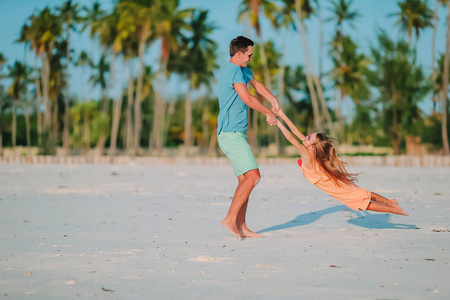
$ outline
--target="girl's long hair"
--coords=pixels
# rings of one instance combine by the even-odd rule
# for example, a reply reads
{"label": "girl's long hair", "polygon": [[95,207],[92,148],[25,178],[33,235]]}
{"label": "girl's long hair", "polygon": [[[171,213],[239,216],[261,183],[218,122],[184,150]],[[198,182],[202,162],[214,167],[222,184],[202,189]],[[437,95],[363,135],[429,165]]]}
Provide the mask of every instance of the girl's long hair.
{"label": "girl's long hair", "polygon": [[357,180],[357,174],[353,174],[346,171],[345,165],[347,165],[337,154],[334,145],[336,139],[329,137],[323,132],[316,133],[315,153],[315,157],[321,170],[337,185],[341,187],[342,183],[346,184],[355,184]]}

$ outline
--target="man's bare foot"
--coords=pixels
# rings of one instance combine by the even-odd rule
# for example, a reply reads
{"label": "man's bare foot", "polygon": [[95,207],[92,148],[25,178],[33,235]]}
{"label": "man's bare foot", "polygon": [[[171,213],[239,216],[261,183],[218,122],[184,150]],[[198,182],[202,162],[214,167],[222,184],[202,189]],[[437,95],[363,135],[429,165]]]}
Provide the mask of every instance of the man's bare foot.
{"label": "man's bare foot", "polygon": [[263,236],[261,234],[254,232],[250,230],[242,230],[243,233],[245,238],[263,238]]}
{"label": "man's bare foot", "polygon": [[409,214],[403,210],[401,206],[397,204],[398,205],[393,208],[395,209],[393,213],[395,214],[409,216]]}
{"label": "man's bare foot", "polygon": [[229,223],[225,221],[225,219],[221,221],[220,224],[225,228],[234,236],[240,240],[242,239],[241,235],[240,235],[238,230],[237,229],[235,224]]}
{"label": "man's bare foot", "polygon": [[244,224],[245,225],[238,229],[240,234],[242,238],[262,238],[264,237],[260,234],[256,233],[252,231]]}

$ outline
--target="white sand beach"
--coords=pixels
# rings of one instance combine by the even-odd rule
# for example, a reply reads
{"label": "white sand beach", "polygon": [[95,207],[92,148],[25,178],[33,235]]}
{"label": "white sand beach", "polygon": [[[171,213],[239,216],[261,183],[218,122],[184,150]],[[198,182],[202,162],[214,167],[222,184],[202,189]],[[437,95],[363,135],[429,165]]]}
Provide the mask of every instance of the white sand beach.
{"label": "white sand beach", "polygon": [[428,167],[352,167],[349,171],[360,172],[359,185],[390,198],[397,198],[410,217],[370,212],[354,212],[314,187],[303,177],[294,159],[292,164],[260,164],[262,179],[251,196],[247,219],[250,229],[263,234],[263,239],[236,240],[219,223],[227,212],[237,182],[230,165],[104,165],[0,164],[0,299],[302,299],[450,299],[450,168]]}

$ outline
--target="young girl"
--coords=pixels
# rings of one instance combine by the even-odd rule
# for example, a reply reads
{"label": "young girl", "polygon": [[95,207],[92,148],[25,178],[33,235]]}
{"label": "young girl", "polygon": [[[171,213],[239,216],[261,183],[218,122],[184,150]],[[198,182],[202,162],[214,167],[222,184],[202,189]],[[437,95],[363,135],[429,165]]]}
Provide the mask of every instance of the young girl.
{"label": "young girl", "polygon": [[[359,187],[355,184],[357,174],[352,174],[347,172],[343,163],[337,155],[336,150],[333,144],[335,139],[329,137],[324,133],[312,133],[306,137],[301,133],[284,113],[280,110],[277,115],[283,119],[289,127],[291,132],[278,120],[277,125],[285,136],[299,151],[302,159],[297,160],[306,179],[323,191],[350,208],[355,211],[360,210],[368,210],[408,216],[394,198],[390,200],[382,196]],[[303,145],[291,134],[293,133],[302,141]]]}

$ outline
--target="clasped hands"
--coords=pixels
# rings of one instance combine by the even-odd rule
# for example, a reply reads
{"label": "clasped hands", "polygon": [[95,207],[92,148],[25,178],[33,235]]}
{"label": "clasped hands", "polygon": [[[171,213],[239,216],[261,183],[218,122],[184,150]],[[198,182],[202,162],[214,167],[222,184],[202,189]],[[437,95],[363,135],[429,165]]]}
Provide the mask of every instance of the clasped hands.
{"label": "clasped hands", "polygon": [[270,126],[274,126],[277,125],[277,119],[276,117],[281,110],[280,106],[279,105],[277,101],[276,103],[272,104],[271,113],[267,115],[266,116],[266,121]]}

